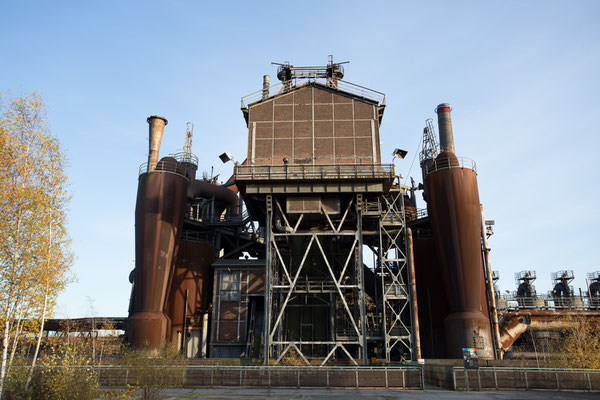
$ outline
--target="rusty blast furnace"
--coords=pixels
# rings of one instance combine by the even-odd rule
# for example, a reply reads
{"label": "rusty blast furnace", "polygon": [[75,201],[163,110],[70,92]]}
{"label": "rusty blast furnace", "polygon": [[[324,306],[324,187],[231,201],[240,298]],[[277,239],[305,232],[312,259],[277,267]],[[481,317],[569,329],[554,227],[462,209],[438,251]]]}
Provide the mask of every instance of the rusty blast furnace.
{"label": "rusty blast furnace", "polygon": [[[392,165],[381,162],[380,129],[386,104],[384,94],[344,81],[343,63],[330,61],[323,67],[294,67],[288,63],[278,65],[279,84],[272,85],[265,75],[262,89],[242,99],[242,111],[248,130],[248,151],[245,161],[235,163],[233,176],[222,184],[207,174],[196,180],[198,160],[191,152],[193,125],[188,124],[183,152],[159,158],[160,143],[167,121],[164,117],[149,117],[150,141],[148,162],[140,168],[136,209],[136,265],[130,279],[133,283],[127,337],[134,347],[157,348],[166,342],[175,343],[188,357],[243,358],[261,359],[267,364],[277,364],[288,354],[294,354],[305,362],[322,365],[332,363],[369,364],[373,356],[388,361],[407,359],[459,357],[463,347],[477,347],[480,357],[490,359],[500,356],[499,332],[486,238],[474,163],[455,156],[449,104],[438,105],[439,145],[429,119],[420,156],[427,209],[417,209],[415,186],[403,186]],[[219,156],[224,163],[233,159],[228,152]],[[406,152],[397,149],[393,156],[402,158]]]}
{"label": "rusty blast furnace", "polygon": [[447,357],[460,358],[462,349],[472,347],[479,349],[479,357],[494,358],[490,322],[488,315],[483,268],[481,242],[481,213],[476,174],[473,164],[458,159],[455,154],[449,104],[442,104],[437,107],[441,154],[423,163],[423,171],[428,211],[435,251],[438,256],[440,273],[444,286],[449,313],[443,320],[446,339]]}

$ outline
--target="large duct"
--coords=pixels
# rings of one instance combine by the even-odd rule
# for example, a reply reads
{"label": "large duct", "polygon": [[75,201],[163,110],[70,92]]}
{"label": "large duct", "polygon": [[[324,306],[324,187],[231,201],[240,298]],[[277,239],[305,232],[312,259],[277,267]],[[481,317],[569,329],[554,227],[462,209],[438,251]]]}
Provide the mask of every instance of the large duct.
{"label": "large duct", "polygon": [[188,199],[194,199],[198,197],[209,199],[214,198],[215,202],[215,216],[219,216],[225,209],[229,210],[230,215],[238,215],[238,198],[236,192],[228,187],[214,184],[210,182],[195,180],[190,183],[187,192]]}
{"label": "large duct", "polygon": [[438,127],[440,142],[441,152],[448,151],[454,153],[455,151],[454,145],[453,134],[450,112],[451,110],[450,105],[446,103],[442,103],[436,107],[436,112],[438,116]]}
{"label": "large duct", "polygon": [[444,321],[447,350],[447,357],[460,359],[462,348],[476,347],[480,358],[494,358],[494,352],[490,326],[485,299],[481,245],[481,212],[476,173],[473,169],[460,167],[458,160],[453,152],[452,130],[450,116],[450,108],[448,104],[441,104],[437,109],[439,121],[440,141],[443,150],[436,158],[435,162],[425,177],[425,187],[428,204],[428,209],[436,252],[439,256],[442,278],[446,291],[449,314]]}
{"label": "large duct", "polygon": [[149,172],[153,171],[156,167],[158,160],[160,147],[164,129],[168,122],[166,118],[159,116],[151,116],[146,119],[149,125],[149,144],[148,163],[148,167],[147,171]]}

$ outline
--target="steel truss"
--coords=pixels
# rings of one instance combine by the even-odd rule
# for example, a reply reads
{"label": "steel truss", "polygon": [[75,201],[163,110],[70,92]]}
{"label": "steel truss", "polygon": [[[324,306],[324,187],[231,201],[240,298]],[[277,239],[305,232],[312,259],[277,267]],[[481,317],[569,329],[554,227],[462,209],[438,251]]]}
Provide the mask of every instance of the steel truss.
{"label": "steel truss", "polygon": [[395,349],[401,354],[406,352],[410,353],[410,358],[414,360],[413,342],[414,334],[411,301],[411,275],[408,266],[409,261],[407,247],[408,236],[404,208],[404,189],[392,189],[388,195],[382,196],[382,209],[379,220],[379,243],[377,272],[381,280],[381,286],[380,311],[382,315],[385,357],[389,363],[392,353]]}
{"label": "steel truss", "polygon": [[[277,365],[292,348],[308,366],[309,362],[304,347],[318,345],[329,350],[320,365],[324,365],[338,354],[345,354],[354,365],[358,365],[356,358],[361,358],[367,364],[367,348],[363,259],[362,216],[362,194],[356,194],[340,216],[334,220],[321,205],[320,214],[326,227],[318,231],[306,231],[299,228],[306,214],[296,214],[297,220],[295,224],[290,223],[291,218],[283,210],[278,200],[270,195],[266,196],[266,231],[265,235],[266,257],[265,323],[264,357],[267,366],[271,357],[275,357]],[[327,339],[307,340],[301,336],[293,340],[285,328],[289,310],[309,297],[321,299],[331,311]],[[317,276],[307,273],[314,265],[318,265]],[[348,329],[343,332],[340,319],[347,323]],[[354,357],[358,348],[360,357]]]}

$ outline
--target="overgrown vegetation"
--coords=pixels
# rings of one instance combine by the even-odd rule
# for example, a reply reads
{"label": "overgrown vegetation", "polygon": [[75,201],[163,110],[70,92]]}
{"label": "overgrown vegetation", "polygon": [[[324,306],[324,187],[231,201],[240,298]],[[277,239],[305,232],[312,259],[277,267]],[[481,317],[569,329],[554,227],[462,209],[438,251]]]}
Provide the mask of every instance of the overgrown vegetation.
{"label": "overgrown vegetation", "polygon": [[282,358],[280,362],[280,365],[285,366],[305,366],[307,365],[303,358],[302,358],[294,348],[290,348],[287,352]]}
{"label": "overgrown vegetation", "polygon": [[562,331],[560,340],[555,340],[551,347],[552,347],[556,355],[556,359],[552,360],[556,367],[569,368],[600,368],[600,324],[596,321],[589,318],[577,317],[567,317],[563,319],[570,325]]}
{"label": "overgrown vegetation", "polygon": [[129,378],[129,382],[131,386],[140,390],[144,400],[157,400],[161,392],[168,388],[179,387],[184,384],[187,362],[174,345],[165,345],[159,350],[149,350],[125,351],[120,361],[120,365],[128,369]]}
{"label": "overgrown vegetation", "polygon": [[83,345],[76,342],[68,343],[64,342],[49,350],[48,354],[41,357],[37,366],[31,375],[30,385],[26,385],[29,375],[29,369],[23,357],[17,357],[6,379],[2,400],[83,400],[94,399],[98,394],[98,387],[97,374],[92,368],[91,361]]}
{"label": "overgrown vegetation", "polygon": [[540,367],[561,368],[600,368],[600,325],[596,319],[579,316],[557,316],[555,323],[564,328],[547,331],[542,338],[539,332],[531,331],[524,333],[526,341],[518,349],[519,353],[535,352],[535,360],[522,359],[522,366],[529,366],[536,365]]}
{"label": "overgrown vegetation", "polygon": [[[32,338],[35,350],[33,360],[35,365],[40,344],[45,319],[52,314],[57,296],[64,288],[70,277],[70,268],[73,258],[70,248],[70,240],[67,233],[66,210],[69,200],[65,170],[66,159],[58,140],[47,127],[45,107],[39,95],[34,92],[16,96],[8,92],[0,93],[0,231],[0,321],[1,330],[0,397],[2,397],[5,375],[10,374],[22,337]],[[32,380],[31,374],[25,381]]]}

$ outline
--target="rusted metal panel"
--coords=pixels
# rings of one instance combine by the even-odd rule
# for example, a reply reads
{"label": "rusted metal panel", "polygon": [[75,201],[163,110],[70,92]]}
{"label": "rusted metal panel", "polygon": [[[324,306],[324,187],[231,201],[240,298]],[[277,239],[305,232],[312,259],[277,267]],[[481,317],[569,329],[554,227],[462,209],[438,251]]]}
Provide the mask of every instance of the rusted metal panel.
{"label": "rusted metal panel", "polygon": [[183,315],[185,291],[188,290],[187,308],[185,314],[190,320],[188,325],[190,328],[202,326],[202,314],[208,311],[212,296],[213,275],[212,266],[215,251],[214,247],[205,243],[182,240],[180,243],[175,268],[172,276],[169,294],[167,301],[166,312],[171,321],[171,341],[177,341],[177,332],[182,330],[183,324]]}
{"label": "rusted metal panel", "polygon": [[249,271],[248,284],[248,294],[255,294],[264,295],[264,286],[265,278],[264,267],[262,271]]}
{"label": "rusted metal panel", "polygon": [[446,358],[445,331],[443,321],[449,313],[446,291],[446,287],[440,278],[442,274],[440,264],[432,238],[418,237],[423,234],[415,234],[416,230],[413,227],[415,268],[417,289],[418,310],[422,352],[425,358]]}

